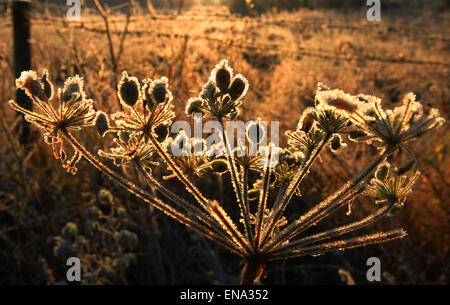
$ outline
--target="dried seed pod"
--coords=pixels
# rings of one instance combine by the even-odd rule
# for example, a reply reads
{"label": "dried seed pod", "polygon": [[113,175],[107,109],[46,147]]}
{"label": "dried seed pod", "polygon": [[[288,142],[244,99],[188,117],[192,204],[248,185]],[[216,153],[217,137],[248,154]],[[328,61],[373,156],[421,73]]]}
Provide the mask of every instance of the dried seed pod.
{"label": "dried seed pod", "polygon": [[159,83],[152,87],[152,96],[157,103],[162,103],[166,101],[167,90],[166,85],[165,83]]}
{"label": "dried seed pod", "polygon": [[127,73],[128,72],[123,72],[123,76],[118,86],[118,95],[120,100],[127,105],[132,107],[136,104],[140,97],[140,87],[138,79],[134,77],[129,77]]}
{"label": "dried seed pod", "polygon": [[185,111],[188,116],[192,115],[195,113],[199,113],[204,114],[204,110],[202,109],[203,101],[201,98],[190,98],[186,106],[186,110]]}
{"label": "dried seed pod", "polygon": [[101,212],[99,208],[95,206],[91,206],[85,210],[85,218],[88,219],[97,219],[101,214]]}
{"label": "dried seed pod", "polygon": [[64,86],[62,93],[62,101],[65,102],[69,102],[75,94],[76,95],[84,96],[84,83],[82,78],[77,75],[73,77],[70,77],[65,81]]}
{"label": "dried seed pod", "polygon": [[315,117],[313,113],[314,113],[315,109],[311,107],[309,107],[303,112],[302,116],[299,121],[298,126],[297,128],[307,133],[310,131],[313,126],[315,121]]}
{"label": "dried seed pod", "polygon": [[34,71],[25,71],[23,72],[22,72],[20,77],[16,80],[16,87],[25,90],[28,96],[33,97],[35,97],[43,101],[47,101],[47,97],[42,87],[42,83],[38,80],[37,73]]}
{"label": "dried seed pod", "polygon": [[210,101],[214,100],[215,95],[216,91],[216,88],[213,81],[211,80],[209,80],[203,87],[199,97],[205,100],[209,100]]}
{"label": "dried seed pod", "polygon": [[329,108],[329,107],[340,110],[343,110],[347,112],[352,113],[358,108],[360,103],[357,98],[349,94],[344,93],[342,90],[328,90],[326,91],[318,91],[316,95],[316,100],[319,104],[319,107],[325,107]]}
{"label": "dried seed pod", "polygon": [[231,68],[228,64],[228,61],[224,59],[217,65],[216,65],[211,74],[211,78],[209,79],[213,80],[222,93],[225,93],[228,89],[230,85],[233,72]]}
{"label": "dried seed pod", "polygon": [[128,250],[133,250],[137,246],[139,241],[138,236],[134,233],[127,230],[121,230],[118,234],[121,245]]}
{"label": "dried seed pod", "polygon": [[226,92],[228,90],[231,80],[231,75],[230,73],[227,69],[223,68],[222,68],[217,71],[215,80],[218,87],[222,92]]}
{"label": "dried seed pod", "polygon": [[169,127],[165,125],[161,124],[154,129],[154,133],[156,134],[156,140],[161,143],[165,141],[168,137],[169,133]]}
{"label": "dried seed pod", "polygon": [[235,101],[239,99],[244,96],[248,88],[248,81],[241,75],[236,75],[231,84],[229,88],[228,92],[232,101]]}
{"label": "dried seed pod", "polygon": [[381,181],[385,180],[386,178],[389,174],[390,165],[387,163],[385,163],[378,167],[378,168],[375,173],[375,178],[376,178]]}
{"label": "dried seed pod", "polygon": [[44,92],[48,100],[51,100],[53,96],[54,92],[54,88],[51,82],[49,81],[48,76],[48,72],[45,68],[43,71],[43,74],[40,81],[42,85],[43,89]]}
{"label": "dried seed pod", "polygon": [[336,135],[332,138],[331,143],[331,148],[333,152],[334,152],[338,151],[341,147],[341,138],[338,136]]}
{"label": "dried seed pod", "polygon": [[102,112],[103,111],[98,111],[95,121],[95,126],[100,136],[104,136],[104,135],[109,128],[109,121],[106,113]]}

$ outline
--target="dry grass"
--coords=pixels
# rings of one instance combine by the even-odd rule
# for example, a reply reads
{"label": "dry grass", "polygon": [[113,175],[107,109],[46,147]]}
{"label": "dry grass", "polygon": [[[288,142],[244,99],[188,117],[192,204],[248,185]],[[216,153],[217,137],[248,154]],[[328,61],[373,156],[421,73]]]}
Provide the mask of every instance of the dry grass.
{"label": "dry grass", "polygon": [[[188,98],[197,94],[213,66],[223,58],[227,58],[235,69],[247,77],[251,87],[243,107],[242,120],[258,117],[269,120],[280,120],[280,133],[295,126],[303,109],[312,103],[317,82],[352,93],[364,92],[382,97],[385,105],[394,105],[407,92],[413,90],[424,104],[439,108],[445,119],[449,118],[449,64],[450,39],[449,14],[393,17],[376,24],[366,22],[362,13],[341,14],[331,11],[300,11],[296,13],[279,13],[250,19],[231,16],[223,10],[206,11],[194,10],[178,16],[132,16],[118,69],[140,78],[169,76],[179,119],[187,119],[182,111]],[[77,223],[82,233],[85,207],[97,204],[96,195],[102,187],[110,189],[129,213],[125,222],[115,215],[109,217],[123,222],[120,226],[139,234],[139,244],[135,252],[138,262],[127,269],[127,282],[166,283],[214,282],[234,283],[236,259],[224,251],[155,212],[141,208],[141,204],[116,188],[83,162],[76,178],[68,177],[50,157],[49,148],[40,141],[33,142],[27,150],[21,149],[11,127],[17,117],[10,108],[2,106],[2,113],[0,160],[0,257],[1,283],[40,283],[64,280],[64,264],[53,255],[54,239],[69,220]],[[358,283],[365,283],[365,259],[371,256],[380,256],[386,272],[384,280],[393,283],[448,283],[449,208],[448,204],[450,168],[448,158],[450,132],[446,126],[413,146],[423,176],[400,215],[389,220],[391,226],[402,226],[408,233],[408,240],[379,247],[375,246],[348,252],[345,256],[331,255],[313,259],[305,258],[272,265],[271,277],[262,281],[276,283],[339,283],[338,269],[348,269]],[[82,23],[68,23],[39,15],[32,21],[33,70],[47,68],[59,87],[67,76],[78,73],[85,78],[89,95],[95,99],[97,110],[115,110],[118,106],[114,85],[120,76],[113,73],[103,21],[99,16],[83,16]],[[364,160],[369,152],[363,147],[338,155],[328,154],[315,166],[304,187],[303,197],[291,211],[294,216],[308,209],[308,202],[319,199],[322,189],[332,190],[358,170],[353,160]],[[0,21],[0,98],[4,106],[13,95],[11,24],[8,18]],[[118,14],[109,16],[114,45],[118,47],[126,16]],[[354,205],[352,216],[346,216],[344,210],[329,223],[320,226],[328,228],[348,217],[358,217],[371,203],[362,201]],[[98,275],[98,282],[120,282],[120,267],[114,266],[107,280]],[[90,252],[104,258],[105,249],[116,249],[112,241]],[[82,140],[89,145],[104,145],[89,140],[93,133]],[[231,192],[231,185],[224,185],[225,199]],[[199,181],[199,185],[207,188],[213,182]],[[329,268],[333,269],[335,276],[329,276]],[[198,259],[185,261],[186,256]],[[219,262],[231,262],[222,266]]]}

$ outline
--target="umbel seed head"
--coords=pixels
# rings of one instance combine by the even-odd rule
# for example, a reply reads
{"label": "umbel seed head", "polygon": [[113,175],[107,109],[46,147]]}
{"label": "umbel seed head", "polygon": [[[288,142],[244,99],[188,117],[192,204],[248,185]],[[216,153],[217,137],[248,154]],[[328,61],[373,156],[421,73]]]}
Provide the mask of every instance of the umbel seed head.
{"label": "umbel seed head", "polygon": [[156,138],[158,142],[162,143],[163,142],[168,138],[169,132],[169,127],[165,125],[161,124],[154,129],[154,133],[156,134]]}
{"label": "umbel seed head", "polygon": [[334,136],[332,139],[331,143],[331,147],[332,151],[338,151],[341,146],[341,140],[339,136]]}
{"label": "umbel seed head", "polygon": [[37,73],[34,71],[25,71],[23,72],[22,72],[20,77],[16,80],[16,87],[25,90],[28,96],[32,97],[36,97],[42,101],[46,101],[47,97],[43,90],[41,82],[38,79]]}
{"label": "umbel seed head", "polygon": [[95,126],[100,136],[103,136],[109,128],[109,123],[107,115],[104,112],[100,111],[99,111],[96,118],[95,122]]}
{"label": "umbel seed head", "polygon": [[309,107],[303,112],[302,116],[299,121],[298,125],[298,129],[303,131],[306,133],[308,133],[312,128],[315,122],[315,117],[313,114],[315,110],[313,107]]}
{"label": "umbel seed head", "polygon": [[54,91],[53,85],[51,83],[48,78],[48,72],[45,68],[43,71],[43,74],[40,81],[41,81],[42,86],[45,94],[48,99],[48,100],[52,99]]}
{"label": "umbel seed head", "polygon": [[72,96],[78,94],[83,95],[84,85],[83,79],[77,75],[69,78],[65,81],[64,86],[62,93],[62,98],[63,102],[69,102],[72,98]]}
{"label": "umbel seed head", "polygon": [[232,101],[236,101],[244,95],[246,90],[248,86],[248,84],[247,80],[243,77],[239,75],[237,75],[232,82],[228,92]]}
{"label": "umbel seed head", "polygon": [[228,60],[222,60],[214,69],[212,72],[211,79],[212,80],[216,83],[216,85],[220,90],[223,93],[227,92],[228,89],[230,85],[232,76],[233,73],[231,68],[228,64]]}
{"label": "umbel seed head", "polygon": [[385,163],[380,166],[375,173],[375,178],[381,181],[385,180],[389,173],[390,165],[387,163]]}
{"label": "umbel seed head", "polygon": [[231,75],[230,73],[227,69],[223,68],[222,68],[217,71],[215,80],[218,87],[222,92],[226,92],[230,84],[231,80]]}
{"label": "umbel seed head", "polygon": [[140,95],[140,86],[138,81],[137,78],[128,76],[127,72],[123,72],[123,76],[118,86],[118,91],[119,99],[129,106],[134,106],[139,99]]}
{"label": "umbel seed head", "polygon": [[186,111],[185,111],[187,115],[192,115],[195,113],[201,113],[203,114],[202,106],[203,104],[203,100],[200,98],[190,98],[186,106]]}
{"label": "umbel seed head", "polygon": [[167,93],[166,84],[164,83],[159,83],[155,85],[153,89],[152,95],[154,99],[157,103],[161,103],[165,102]]}

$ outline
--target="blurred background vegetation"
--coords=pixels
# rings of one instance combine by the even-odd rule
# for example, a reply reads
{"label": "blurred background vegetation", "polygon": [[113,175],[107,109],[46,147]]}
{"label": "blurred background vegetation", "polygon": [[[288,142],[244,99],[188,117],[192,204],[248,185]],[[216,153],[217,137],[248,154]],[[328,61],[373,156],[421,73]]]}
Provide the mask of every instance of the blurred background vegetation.
{"label": "blurred background vegetation", "polygon": [[[61,86],[67,77],[79,74],[84,77],[89,97],[94,98],[96,109],[111,112],[119,109],[114,87],[123,69],[140,78],[168,76],[177,109],[177,119],[185,120],[184,107],[188,98],[197,95],[213,67],[223,58],[227,58],[236,71],[249,78],[250,86],[240,119],[279,120],[281,134],[295,127],[302,111],[312,104],[316,86],[319,81],[333,88],[340,88],[352,94],[367,93],[382,97],[386,108],[395,107],[406,92],[413,91],[426,108],[437,107],[448,121],[450,89],[448,80],[450,43],[448,1],[382,0],[382,23],[369,23],[365,19],[364,1],[333,1],[329,0],[277,1],[262,0],[184,1],[167,0],[137,1],[100,1],[107,7],[113,47],[117,51],[124,36],[124,51],[117,63],[119,73],[114,71],[104,24],[89,0],[84,2],[81,23],[68,23],[64,19],[67,6],[48,0],[33,2],[32,25],[32,68],[39,71],[46,67],[57,86]],[[146,284],[239,283],[240,259],[172,220],[120,189],[83,161],[76,176],[68,175],[54,159],[39,130],[31,129],[31,141],[25,147],[18,142],[18,124],[23,120],[6,105],[14,95],[14,59],[12,55],[12,26],[7,6],[2,6],[0,22],[0,256],[0,283],[65,284],[65,258],[75,255],[82,259],[83,283],[116,284],[137,283]],[[366,259],[375,255],[381,258],[384,284],[448,284],[450,231],[449,224],[449,154],[450,134],[447,123],[440,131],[414,144],[412,148],[418,157],[418,168],[423,174],[401,213],[378,224],[376,229],[403,227],[409,234],[407,239],[345,252],[276,262],[268,266],[268,276],[261,279],[263,283],[286,284],[366,284]],[[294,219],[341,184],[362,166],[373,153],[372,148],[353,144],[339,156],[329,152],[313,168],[302,188],[303,197],[294,199],[288,212]],[[236,207],[228,177],[195,181],[208,196],[220,196],[229,211]],[[318,229],[326,229],[361,217],[374,208],[372,202],[362,199],[353,204],[351,216],[345,209],[318,224]],[[111,145],[111,138],[98,138],[94,129],[78,136],[93,152]],[[176,181],[168,181],[168,185],[190,197]],[[158,178],[168,173],[163,165],[153,171]],[[134,178],[135,173],[129,168],[120,168],[124,174]],[[126,15],[132,13],[128,25]],[[403,161],[407,155],[400,153]]]}

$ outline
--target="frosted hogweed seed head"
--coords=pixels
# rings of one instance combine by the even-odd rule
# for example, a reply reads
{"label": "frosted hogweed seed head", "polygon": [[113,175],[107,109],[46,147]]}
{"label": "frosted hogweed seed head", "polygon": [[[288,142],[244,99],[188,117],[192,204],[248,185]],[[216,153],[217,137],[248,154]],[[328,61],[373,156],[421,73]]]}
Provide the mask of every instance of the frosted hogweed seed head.
{"label": "frosted hogweed seed head", "polygon": [[228,92],[232,101],[235,101],[243,97],[248,89],[248,82],[245,77],[241,76],[243,75],[237,74],[234,78],[229,88]]}
{"label": "frosted hogweed seed head", "polygon": [[151,88],[152,80],[150,79],[147,79],[143,80],[144,85],[142,87],[142,91],[143,103],[144,107],[146,107],[152,112],[154,111],[157,105],[157,104],[153,99],[151,95],[150,88]]}
{"label": "frosted hogweed seed head", "polygon": [[315,120],[313,113],[316,110],[312,107],[307,107],[309,108],[305,109],[299,121],[297,128],[299,130],[301,130],[307,133],[310,131],[314,124]]}
{"label": "frosted hogweed seed head", "polygon": [[390,165],[389,163],[385,163],[381,165],[380,165],[376,171],[375,173],[375,177],[379,180],[381,181],[385,179],[389,174],[390,169]]}
{"label": "frosted hogweed seed head", "polygon": [[228,64],[228,60],[222,60],[220,64],[216,66],[212,73],[212,77],[214,80],[217,86],[221,91],[222,92],[226,92],[230,86],[232,74],[232,71]]}
{"label": "frosted hogweed seed head", "polygon": [[214,99],[216,91],[216,88],[214,82],[211,80],[209,80],[203,87],[199,97],[205,100],[210,100],[210,101]]}
{"label": "frosted hogweed seed head", "polygon": [[334,152],[338,151],[341,147],[341,138],[337,135],[336,135],[332,138],[331,143],[330,145],[332,150]]}
{"label": "frosted hogweed seed head", "polygon": [[95,121],[95,126],[100,136],[103,136],[109,128],[109,122],[106,113],[99,111],[97,114]]}
{"label": "frosted hogweed seed head", "polygon": [[187,103],[185,111],[188,116],[192,116],[195,113],[199,113],[204,114],[204,110],[202,109],[203,101],[201,98],[190,98]]}
{"label": "frosted hogweed seed head", "polygon": [[169,93],[167,88],[168,84],[168,79],[165,77],[160,78],[162,79],[154,80],[152,83],[149,89],[149,91],[151,94],[153,100],[157,103],[164,103]]}
{"label": "frosted hogweed seed head", "polygon": [[316,95],[316,99],[319,104],[319,108],[323,108],[323,107],[327,108],[331,107],[339,110],[343,110],[352,113],[358,109],[359,103],[355,97],[345,93],[341,90],[333,90],[319,91]]}
{"label": "frosted hogweed seed head", "polygon": [[73,95],[79,94],[84,97],[84,82],[82,78],[77,75],[73,77],[70,77],[65,81],[63,90],[62,91],[62,98],[63,102],[67,102],[71,100]]}
{"label": "frosted hogweed seed head", "polygon": [[169,134],[169,127],[163,124],[161,124],[154,129],[154,133],[156,134],[156,138],[158,142],[162,143],[163,142],[168,138]]}
{"label": "frosted hogweed seed head", "polygon": [[45,68],[43,71],[43,74],[40,81],[42,85],[44,92],[48,100],[51,100],[53,96],[54,92],[54,88],[52,84],[49,80],[49,77],[48,72]]}
{"label": "frosted hogweed seed head", "polygon": [[41,83],[38,79],[37,73],[34,71],[24,71],[18,79],[16,79],[16,86],[17,88],[25,90],[28,96],[33,97],[33,96],[38,98],[43,101],[47,101],[48,100],[47,96],[44,91]]}
{"label": "frosted hogweed seed head", "polygon": [[131,107],[135,105],[139,99],[140,97],[140,85],[138,79],[134,77],[129,77],[127,73],[128,72],[123,72],[123,75],[121,80],[118,86],[118,92],[119,98],[122,102]]}

